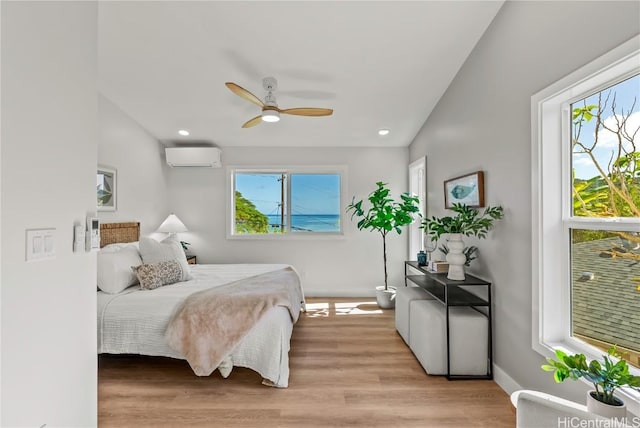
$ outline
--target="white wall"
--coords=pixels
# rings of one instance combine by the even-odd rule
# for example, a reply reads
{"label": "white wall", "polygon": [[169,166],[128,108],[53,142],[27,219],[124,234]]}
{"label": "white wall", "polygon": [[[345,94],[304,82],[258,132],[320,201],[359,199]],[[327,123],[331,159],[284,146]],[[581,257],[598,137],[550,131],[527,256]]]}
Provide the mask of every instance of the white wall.
{"label": "white wall", "polygon": [[[343,239],[273,240],[226,240],[227,166],[314,165],[347,165],[347,199],[350,203],[352,197],[365,198],[374,190],[376,181],[388,182],[395,197],[407,189],[408,150],[404,148],[387,149],[375,148],[226,148],[222,149],[224,167],[220,169],[192,168],[172,168],[169,175],[170,203],[173,210],[191,231],[179,236],[192,244],[191,251],[197,255],[199,263],[290,263],[298,269],[302,277],[306,296],[373,296],[375,286],[384,284],[382,257],[382,240],[379,234],[358,230],[348,216],[343,217],[345,233]],[[402,285],[403,263],[407,256],[407,231],[400,235],[389,235],[388,240],[388,261],[390,285]]]}
{"label": "white wall", "polygon": [[544,358],[531,349],[531,152],[530,99],[533,94],[640,32],[640,2],[572,2],[507,2],[503,7],[460,71],[410,147],[410,160],[427,155],[428,215],[443,215],[442,181],[446,179],[478,170],[485,171],[486,202],[491,205],[502,205],[505,209],[505,217],[489,235],[488,239],[476,242],[469,238],[467,242],[479,245],[479,257],[470,270],[494,282],[495,363],[521,386],[564,395],[583,403],[586,385],[574,381],[556,385],[549,374],[539,370]]}
{"label": "white wall", "polygon": [[[1,2],[1,35],[2,189],[1,250],[2,254],[1,293],[2,415],[0,425],[9,427],[26,426],[96,426],[97,417],[95,253],[72,254],[73,222],[84,224],[86,215],[95,209],[95,170],[97,151],[97,108],[96,71],[97,6],[94,2],[70,3]],[[56,260],[25,263],[25,228],[56,228]]]}
{"label": "white wall", "polygon": [[167,190],[167,174],[168,168],[164,160],[164,146],[106,97],[100,95],[98,104],[99,126],[98,163],[117,169],[117,211],[102,211],[98,213],[101,222],[139,221],[141,225],[141,234],[151,234],[169,214]]}

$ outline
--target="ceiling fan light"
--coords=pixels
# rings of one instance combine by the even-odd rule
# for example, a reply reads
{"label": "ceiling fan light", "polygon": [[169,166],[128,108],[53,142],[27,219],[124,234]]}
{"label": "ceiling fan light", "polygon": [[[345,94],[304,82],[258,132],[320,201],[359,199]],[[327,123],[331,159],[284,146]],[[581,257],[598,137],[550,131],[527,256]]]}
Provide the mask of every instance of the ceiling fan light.
{"label": "ceiling fan light", "polygon": [[278,122],[280,119],[280,115],[278,111],[274,110],[266,109],[268,110],[263,110],[262,115],[262,120],[266,122]]}

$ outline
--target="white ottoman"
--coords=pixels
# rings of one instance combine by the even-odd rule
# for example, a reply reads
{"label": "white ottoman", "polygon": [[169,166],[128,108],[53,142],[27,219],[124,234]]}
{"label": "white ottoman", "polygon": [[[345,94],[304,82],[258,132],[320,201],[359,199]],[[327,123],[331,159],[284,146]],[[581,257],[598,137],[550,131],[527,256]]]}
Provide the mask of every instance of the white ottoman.
{"label": "white ottoman", "polygon": [[[488,362],[488,321],[486,317],[469,307],[449,307],[450,355],[450,375],[486,375]],[[410,302],[410,347],[427,373],[433,375],[447,375],[447,361],[445,307],[441,302],[433,300],[415,300]]]}
{"label": "white ottoman", "polygon": [[432,297],[422,288],[414,286],[409,286],[405,287],[399,287],[396,292],[395,323],[396,329],[405,342],[410,346],[410,302],[414,300],[423,300],[432,299]]}

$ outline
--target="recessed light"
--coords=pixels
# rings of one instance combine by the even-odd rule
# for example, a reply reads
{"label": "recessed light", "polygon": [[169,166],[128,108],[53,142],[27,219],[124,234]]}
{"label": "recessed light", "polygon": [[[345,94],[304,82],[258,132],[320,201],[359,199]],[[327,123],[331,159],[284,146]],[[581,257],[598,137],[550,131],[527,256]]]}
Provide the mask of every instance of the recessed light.
{"label": "recessed light", "polygon": [[191,133],[187,130],[182,129],[178,131],[178,134],[182,136],[189,136],[190,134]]}
{"label": "recessed light", "polygon": [[389,129],[380,129],[378,132],[379,135],[382,136],[388,135],[390,131]]}

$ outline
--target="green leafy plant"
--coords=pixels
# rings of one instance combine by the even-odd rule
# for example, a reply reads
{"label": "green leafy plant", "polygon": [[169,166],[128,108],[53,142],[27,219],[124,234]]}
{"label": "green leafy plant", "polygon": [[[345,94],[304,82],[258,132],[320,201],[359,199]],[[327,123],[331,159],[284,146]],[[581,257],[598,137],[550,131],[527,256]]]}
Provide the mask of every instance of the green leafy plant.
{"label": "green leafy plant", "polygon": [[542,365],[542,370],[554,372],[554,380],[559,383],[567,379],[576,380],[583,377],[593,384],[595,391],[595,399],[606,404],[615,405],[617,400],[613,394],[617,388],[627,386],[640,391],[640,376],[635,376],[630,373],[627,363],[623,358],[616,362],[611,357],[620,358],[615,345],[607,350],[607,355],[603,355],[604,365],[595,359],[587,363],[585,355],[581,354],[568,355],[559,349],[555,351],[558,360],[547,358],[548,364]]}
{"label": "green leafy plant", "polygon": [[368,199],[370,205],[367,209],[363,207],[364,200],[355,201],[355,196],[345,210],[347,213],[351,212],[351,220],[355,217],[361,218],[356,225],[358,229],[378,232],[382,235],[383,245],[384,274],[385,286],[386,291],[388,288],[388,284],[386,242],[386,237],[388,233],[394,231],[401,235],[401,228],[413,222],[415,213],[419,215],[418,198],[406,193],[401,194],[399,203],[390,197],[390,190],[386,187],[388,183],[378,182],[376,184],[377,188],[369,194]]}
{"label": "green leafy plant", "polygon": [[191,244],[185,241],[180,241],[180,243],[182,247],[185,252],[186,253],[188,249],[188,246],[191,245]]}
{"label": "green leafy plant", "polygon": [[481,215],[478,210],[467,205],[459,203],[454,203],[451,210],[458,214],[455,216],[448,216],[439,218],[434,216],[429,219],[423,220],[421,227],[426,230],[426,233],[431,236],[431,241],[437,241],[443,234],[450,233],[460,233],[466,236],[475,236],[481,238],[485,238],[487,233],[493,226],[494,221],[503,218],[503,207],[487,207]]}
{"label": "green leafy plant", "polygon": [[258,234],[269,233],[269,222],[268,217],[260,212],[253,203],[244,197],[237,189],[235,192],[235,233],[242,234]]}
{"label": "green leafy plant", "polygon": [[[471,263],[471,261],[475,260],[477,258],[476,254],[478,250],[479,249],[475,246],[471,246],[469,247],[465,247],[463,251],[463,255],[466,257],[465,266],[469,267]],[[438,249],[446,256],[449,252],[449,248],[446,244],[442,244]]]}

